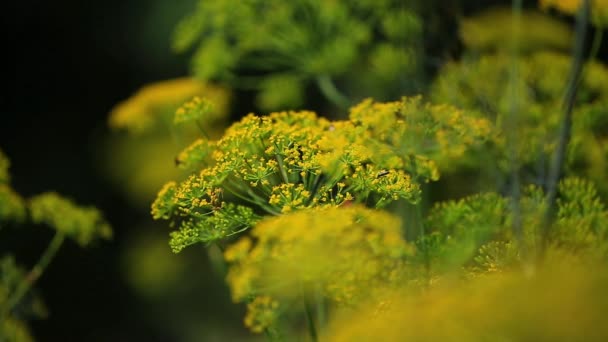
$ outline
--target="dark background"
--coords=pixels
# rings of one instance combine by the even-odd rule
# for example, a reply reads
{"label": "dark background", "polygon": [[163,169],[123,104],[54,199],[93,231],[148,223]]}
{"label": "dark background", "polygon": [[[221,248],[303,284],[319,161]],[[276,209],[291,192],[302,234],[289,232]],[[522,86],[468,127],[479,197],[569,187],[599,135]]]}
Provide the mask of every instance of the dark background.
{"label": "dark background", "polygon": [[[146,308],[126,284],[120,272],[119,252],[128,247],[127,234],[133,224],[147,217],[148,213],[131,207],[118,190],[108,184],[100,167],[103,140],[108,131],[106,124],[108,112],[118,102],[126,98],[145,83],[188,74],[187,57],[173,55],[169,50],[169,33],[176,22],[193,6],[194,0],[167,1],[113,0],[90,2],[79,0],[5,2],[0,10],[2,87],[0,94],[0,146],[12,161],[12,186],[25,197],[53,189],[82,203],[91,204],[100,208],[114,227],[115,239],[87,250],[81,249],[71,242],[67,242],[36,286],[50,310],[49,318],[31,323],[35,337],[42,341],[170,341],[175,338],[147,316]],[[0,234],[0,254],[14,253],[21,264],[32,265],[52,236],[52,232],[37,226]],[[455,12],[468,13],[495,3],[511,3],[507,1],[469,1],[460,6],[454,1],[435,1],[438,17],[445,17],[443,40],[429,40],[427,48],[432,55],[458,54],[454,21],[447,18]],[[211,300],[203,295],[192,299],[200,304],[201,313],[213,315]]]}

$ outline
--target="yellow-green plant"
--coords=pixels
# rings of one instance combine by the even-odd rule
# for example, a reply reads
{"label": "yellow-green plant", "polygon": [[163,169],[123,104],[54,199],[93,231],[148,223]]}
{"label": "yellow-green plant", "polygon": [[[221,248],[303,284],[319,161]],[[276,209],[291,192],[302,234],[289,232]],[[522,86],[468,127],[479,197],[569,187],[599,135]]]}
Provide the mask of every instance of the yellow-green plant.
{"label": "yellow-green plant", "polygon": [[[82,207],[54,192],[48,192],[25,199],[11,189],[9,182],[10,178],[8,173],[9,161],[0,149],[0,228],[7,226],[40,225],[47,226],[55,230],[55,235],[38,261],[28,272],[24,270],[16,264],[13,256],[5,255],[0,258],[0,341],[31,341],[32,339],[25,321],[26,317],[21,313],[26,312],[41,313],[39,299],[24,301],[25,297],[46,269],[62,245],[66,238],[73,240],[81,246],[86,247],[99,238],[106,239],[112,237],[112,230],[99,211],[92,207]],[[0,233],[7,233],[5,228]]]}
{"label": "yellow-green plant", "polygon": [[348,2],[311,0],[299,1],[200,1],[193,13],[184,18],[175,31],[173,48],[180,53],[193,48],[192,69],[197,79],[219,81],[234,88],[251,88],[257,90],[257,105],[264,110],[272,110],[301,107],[304,103],[308,86],[314,83],[329,101],[343,108],[348,107],[349,98],[358,99],[369,96],[385,100],[397,98],[416,86],[413,79],[421,69],[418,61],[421,54],[419,39],[422,32],[422,24],[414,4],[393,0]]}
{"label": "yellow-green plant", "polygon": [[188,245],[199,242],[214,242],[239,233],[254,225],[262,215],[277,215],[299,209],[326,206],[340,206],[346,202],[365,203],[373,207],[382,207],[392,201],[404,199],[416,204],[420,195],[420,184],[438,179],[437,161],[461,156],[468,147],[482,143],[491,128],[487,120],[467,118],[454,107],[423,105],[418,98],[406,99],[399,102],[381,103],[366,101],[352,108],[349,120],[329,121],[311,112],[280,112],[261,117],[251,114],[227,129],[223,137],[217,141],[199,139],[178,156],[178,165],[196,172],[182,183],[170,182],[162,189],[152,207],[153,218],[170,220],[178,230],[172,233],[172,249],[179,251]]}
{"label": "yellow-green plant", "polygon": [[[603,163],[603,154],[587,155],[589,143],[603,152],[607,70],[594,60],[583,65],[583,46],[590,2],[586,0],[576,29],[574,56],[564,55],[565,41],[547,33],[556,30],[572,38],[567,28],[537,13],[522,13],[520,1],[513,20],[545,20],[527,37],[519,27],[507,49],[490,41],[501,36],[482,29],[501,15],[494,13],[466,26],[465,42],[479,49],[442,69],[430,95],[440,105],[424,103],[421,97],[404,97],[399,101],[379,103],[369,98],[351,107],[347,119],[333,121],[308,111],[275,112],[265,116],[249,114],[228,128],[218,140],[202,136],[176,156],[177,165],[192,174],[185,180],[166,183],[152,205],[152,217],[170,222],[170,247],[176,253],[196,243],[222,249],[233,301],[246,304],[245,325],[254,332],[265,333],[270,340],[294,339],[307,329],[310,340],[459,340],[580,339],[601,319],[607,298],[600,290],[605,284],[605,272],[592,273],[593,267],[606,268],[608,213],[592,181],[585,179]],[[305,54],[311,46],[303,44],[297,60],[280,48],[303,42],[292,38],[313,37],[309,30],[300,29],[299,14],[305,15],[303,21],[320,20],[316,15],[340,13],[337,9],[366,8],[367,3],[354,4],[306,1],[293,4],[247,2],[225,11],[228,1],[200,2],[199,10],[179,27],[176,43],[182,49],[201,41],[195,63],[201,77],[240,83],[252,60],[285,63],[277,97],[289,103],[300,96],[300,82],[318,77],[300,63],[318,63],[330,78],[347,75],[331,69],[335,61],[322,60],[327,41],[321,39],[315,54]],[[493,171],[497,186],[461,199],[435,203],[427,213],[423,199],[432,201],[427,184],[449,174],[445,187],[468,187],[468,194],[478,189],[457,177],[463,168]],[[213,103],[196,99],[181,106],[174,118],[176,122],[202,119]],[[556,311],[561,316],[545,325],[539,323],[561,289],[569,293]],[[583,312],[590,322],[576,322],[571,328],[556,326],[571,310]],[[286,15],[261,22],[249,18],[269,9]],[[276,65],[271,63],[254,77],[274,77]],[[601,340],[606,330],[600,327],[587,336]],[[285,81],[297,67],[302,79]],[[535,297],[529,306],[524,294],[528,288]],[[604,173],[592,179],[605,187]],[[534,177],[517,177],[532,168]],[[450,189],[439,189],[439,196],[451,195]],[[334,20],[342,29],[353,23]],[[564,286],[545,291],[554,281]],[[583,301],[578,303],[573,292],[581,292]],[[406,207],[414,212],[389,213]],[[407,320],[407,330],[400,329],[402,320]],[[285,25],[284,18],[298,19]],[[505,292],[513,301],[500,297]],[[342,323],[351,319],[355,326]]]}
{"label": "yellow-green plant", "polygon": [[[154,197],[158,188],[168,180],[184,176],[174,165],[175,155],[202,131],[212,137],[221,136],[230,107],[230,91],[222,87],[204,83],[188,77],[184,77],[152,83],[144,86],[129,98],[116,105],[111,111],[108,122],[114,133],[108,138],[107,149],[107,162],[105,166],[111,179],[122,188],[134,204],[146,207]],[[214,107],[206,109],[204,118],[174,124],[174,112],[185,102],[197,97],[200,101],[211,101]]]}
{"label": "yellow-green plant", "polygon": [[[276,319],[283,313],[293,312],[292,306],[304,297],[306,315],[313,321],[309,301],[319,295],[327,305],[342,305],[361,300],[370,286],[392,280],[396,283],[413,248],[402,239],[400,222],[388,214],[367,209],[361,205],[379,209],[399,199],[415,204],[419,202],[421,184],[438,179],[441,169],[465,157],[467,152],[483,144],[493,132],[488,120],[470,115],[449,106],[425,104],[419,96],[385,104],[367,100],[351,108],[348,120],[330,121],[311,112],[280,112],[261,117],[251,114],[231,126],[219,140],[199,139],[177,156],[178,165],[194,173],[185,181],[166,183],[152,206],[153,218],[170,220],[172,228],[170,245],[175,253],[194,243],[216,243],[222,246],[238,237],[242,236],[224,255],[229,264],[228,280],[235,300],[248,302],[247,325],[254,331],[276,335]],[[187,116],[198,117],[196,110],[204,111],[207,106],[196,101],[185,104],[176,114],[176,120],[191,111]],[[309,250],[316,250],[319,257],[305,262]],[[251,239],[244,231],[254,227]],[[300,290],[293,292],[295,282]],[[273,283],[281,277],[285,281]],[[334,243],[323,246],[334,238]]]}
{"label": "yellow-green plant", "polygon": [[[431,98],[435,101],[447,103],[465,109],[467,114],[473,111],[481,113],[495,125],[497,133],[486,152],[496,157],[498,163],[494,167],[504,176],[513,168],[521,169],[525,180],[538,182],[547,178],[551,156],[559,137],[557,133],[561,123],[560,117],[564,107],[563,99],[568,83],[567,76],[573,59],[570,55],[550,49],[559,46],[550,39],[546,44],[526,45],[527,33],[514,42],[497,45],[495,50],[481,50],[484,54],[474,55],[479,48],[477,40],[491,40],[499,37],[486,34],[479,38],[481,31],[470,28],[486,20],[483,14],[481,19],[473,18],[463,26],[462,33],[471,44],[471,53],[460,61],[447,63],[440,72],[431,89]],[[604,80],[608,78],[608,68],[595,60],[590,60],[585,63],[578,86],[573,111],[572,137],[566,155],[566,169],[568,173],[584,175],[596,183],[602,193],[606,193],[606,160],[607,152],[605,123],[608,117],[608,86]],[[539,24],[528,20],[532,17],[524,16],[520,19],[522,25],[534,27]],[[509,135],[517,130],[517,139]],[[513,44],[520,55],[514,55]],[[539,41],[548,35],[538,35]]]}
{"label": "yellow-green plant", "polygon": [[[582,5],[583,0],[539,0],[540,7],[545,9],[554,8],[562,12],[572,15],[576,14]],[[608,1],[604,0],[591,0],[591,16],[592,20],[596,25],[605,26],[608,24]]]}

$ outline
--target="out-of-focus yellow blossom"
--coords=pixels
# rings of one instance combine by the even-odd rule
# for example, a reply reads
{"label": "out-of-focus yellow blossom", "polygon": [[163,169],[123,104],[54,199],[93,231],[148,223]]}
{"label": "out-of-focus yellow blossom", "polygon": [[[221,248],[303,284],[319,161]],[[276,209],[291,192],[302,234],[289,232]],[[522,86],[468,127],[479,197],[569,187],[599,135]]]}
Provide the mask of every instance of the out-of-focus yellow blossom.
{"label": "out-of-focus yellow blossom", "polygon": [[322,340],[335,342],[380,341],[525,341],[602,341],[608,339],[608,330],[605,324],[605,314],[608,309],[608,296],[605,292],[608,280],[605,263],[591,263],[574,256],[561,253],[531,275],[524,272],[510,272],[473,279],[467,282],[449,282],[421,293],[391,292],[381,302],[373,301],[368,305],[344,310],[335,316]]}
{"label": "out-of-focus yellow blossom", "polygon": [[265,330],[270,329],[275,325],[278,318],[277,311],[279,307],[279,303],[270,297],[266,296],[260,296],[253,299],[253,301],[247,304],[247,313],[244,320],[246,326],[256,333],[260,333]]}
{"label": "out-of-focus yellow blossom", "polygon": [[291,302],[303,295],[312,297],[318,290],[332,303],[351,305],[373,295],[376,288],[390,284],[398,284],[401,280],[407,256],[413,254],[413,248],[403,240],[399,220],[385,212],[370,209],[357,205],[345,207],[333,207],[303,210],[290,214],[266,219],[254,227],[251,233],[254,242],[246,236],[225,251],[225,258],[231,264],[227,279],[235,301],[243,301],[251,297],[271,297],[281,302]]}
{"label": "out-of-focus yellow blossom", "polygon": [[523,11],[513,32],[512,26],[516,19],[511,8],[494,8],[471,17],[464,18],[460,23],[460,35],[466,47],[474,51],[508,51],[516,47],[518,52],[523,53],[545,49],[554,49],[562,51],[570,51],[572,43],[573,35],[570,27],[566,24],[538,11]]}
{"label": "out-of-focus yellow blossom", "polygon": [[41,223],[46,224],[55,229],[59,232],[73,239],[82,246],[88,245],[95,239],[99,238],[108,239],[112,237],[112,230],[99,211],[93,207],[79,207],[71,201],[60,196],[56,193],[50,192],[35,196],[30,199],[28,204],[31,218],[34,223]]}
{"label": "out-of-focus yellow blossom", "polygon": [[214,121],[217,118],[210,115],[218,113],[214,108],[215,104],[206,98],[202,98],[195,96],[192,100],[188,101],[176,110],[175,114],[174,123],[181,123],[200,120]]}
{"label": "out-of-focus yellow blossom", "polygon": [[[539,0],[541,8],[555,8],[560,11],[569,14],[574,15],[578,12],[580,7],[582,4],[582,0]],[[608,23],[608,0],[591,0],[591,18],[594,23],[600,26],[606,26]]]}
{"label": "out-of-focus yellow blossom", "polygon": [[116,105],[110,114],[109,121],[110,128],[125,129],[133,133],[141,133],[157,126],[159,122],[170,125],[174,111],[182,104],[195,96],[201,96],[208,99],[214,104],[216,113],[226,113],[229,102],[229,93],[223,88],[207,84],[192,78],[179,78],[150,84],[143,87],[130,98]]}
{"label": "out-of-focus yellow blossom", "polygon": [[190,141],[203,135],[207,138],[216,138],[222,134],[229,109],[230,93],[227,89],[190,78],[180,78],[151,84],[144,87],[129,99],[115,107],[109,117],[109,124],[113,129],[124,130],[134,134],[112,136],[108,141],[105,167],[113,181],[123,188],[130,200],[136,204],[147,205],[153,199],[158,187],[168,180],[183,178],[184,172],[175,168],[175,163],[179,163],[177,155]]}

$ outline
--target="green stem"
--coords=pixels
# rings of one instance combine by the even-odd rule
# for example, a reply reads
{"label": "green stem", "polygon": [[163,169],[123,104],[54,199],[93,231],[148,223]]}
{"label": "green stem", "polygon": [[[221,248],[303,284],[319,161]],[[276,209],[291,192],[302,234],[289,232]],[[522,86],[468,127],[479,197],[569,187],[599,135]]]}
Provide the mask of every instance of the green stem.
{"label": "green stem", "polygon": [[203,127],[201,123],[197,120],[195,121],[197,126],[203,135],[207,140],[210,140],[210,138],[209,136]]}
{"label": "green stem", "polygon": [[280,154],[275,154],[276,159],[278,163],[279,169],[284,182],[287,184],[288,183],[290,183],[284,164],[284,162]]}
{"label": "green stem", "polygon": [[38,261],[24,278],[18,286],[16,290],[7,301],[6,312],[10,312],[22,299],[41,276],[52,260],[61,246],[65,238],[64,234],[60,232],[57,232]]}
{"label": "green stem", "polygon": [[556,209],[557,185],[561,175],[566,155],[566,150],[571,137],[572,119],[572,114],[574,106],[579,82],[583,67],[583,56],[584,44],[590,12],[590,0],[584,0],[583,4],[579,13],[576,25],[576,32],[574,44],[573,57],[568,84],[564,98],[564,109],[562,117],[558,143],[552,165],[549,171],[549,177],[547,185],[546,203],[547,207],[541,228],[541,255],[544,254],[548,241],[549,228],[553,220]]}
{"label": "green stem", "polygon": [[[519,69],[519,41],[521,26],[522,0],[513,0],[512,10],[514,14],[514,18],[512,22],[512,50],[510,76],[510,114],[506,123],[506,129],[509,149],[508,154],[510,167],[511,189],[511,210],[513,215],[512,230],[520,248],[523,248],[523,233],[520,203],[520,180],[519,169],[520,167],[518,159],[517,143],[518,139],[517,135],[519,123],[519,109],[520,105],[519,100],[520,96],[518,87]],[[523,249],[522,254],[526,255]]]}
{"label": "green stem", "polygon": [[594,60],[597,56],[599,52],[603,38],[603,28],[599,27],[597,27],[595,32],[589,57],[589,60]]}
{"label": "green stem", "polygon": [[316,78],[317,84],[323,95],[335,105],[342,109],[348,109],[350,104],[350,100],[343,94],[339,91],[333,82],[331,78],[327,75],[321,75]]}
{"label": "green stem", "polygon": [[302,294],[304,302],[307,321],[309,334],[313,342],[318,342],[318,337],[316,327],[314,320],[313,309],[311,304],[308,299],[306,295],[303,290]]}

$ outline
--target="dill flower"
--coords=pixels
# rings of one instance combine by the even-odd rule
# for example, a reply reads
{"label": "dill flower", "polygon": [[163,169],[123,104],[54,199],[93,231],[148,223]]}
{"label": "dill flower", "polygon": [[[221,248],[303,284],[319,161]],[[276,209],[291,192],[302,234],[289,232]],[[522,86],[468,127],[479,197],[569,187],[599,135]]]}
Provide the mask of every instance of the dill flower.
{"label": "dill flower", "polygon": [[344,92],[357,98],[362,94],[384,98],[394,98],[403,94],[404,84],[418,76],[418,59],[421,51],[417,39],[422,31],[421,19],[414,6],[395,0],[383,0],[379,2],[355,2],[308,0],[299,2],[288,2],[273,0],[238,2],[221,0],[212,2],[199,1],[193,11],[176,26],[172,47],[178,52],[192,52],[191,71],[198,79],[216,81],[235,87],[245,87],[256,91],[256,102],[261,109],[267,111],[298,107],[305,102],[307,89],[315,85],[328,100],[341,107],[347,107],[349,100],[337,90],[336,84],[345,88]]}
{"label": "dill flower", "polygon": [[531,276],[523,272],[511,272],[473,279],[466,282],[454,281],[420,292],[413,293],[404,291],[388,292],[382,301],[373,301],[366,305],[344,310],[334,316],[321,340],[334,342],[345,341],[369,341],[373,340],[390,341],[515,341],[535,340],[556,341],[573,341],[584,340],[601,341],[608,337],[608,331],[603,323],[608,304],[608,298],[604,290],[608,283],[605,263],[592,263],[566,254],[552,260]]}
{"label": "dill flower", "polygon": [[174,167],[176,163],[181,163],[175,157],[190,141],[204,134],[208,138],[216,138],[224,130],[229,109],[230,93],[227,89],[190,78],[179,78],[155,83],[145,86],[130,98],[117,105],[109,115],[109,126],[117,131],[125,131],[130,134],[115,134],[110,137],[106,151],[108,162],[104,164],[108,174],[115,183],[125,190],[126,195],[136,204],[147,205],[154,196],[158,188],[168,180],[184,177],[184,172]]}
{"label": "dill flower", "polygon": [[[545,195],[540,187],[531,185],[525,188],[520,199],[522,231],[521,241],[513,235],[512,229],[513,215],[508,198],[492,193],[470,196],[460,200],[440,203],[434,206],[426,219],[427,235],[416,242],[418,249],[425,251],[424,255],[431,263],[430,267],[439,273],[464,267],[469,271],[469,275],[507,270],[520,268],[525,261],[520,250],[526,250],[533,255],[539,249],[538,242],[541,238],[540,228],[546,208]],[[608,254],[608,250],[605,246],[608,239],[608,212],[598,196],[596,189],[590,182],[579,178],[566,178],[558,184],[557,215],[549,232],[548,245],[559,250],[597,260],[603,260]]]}
{"label": "dill flower", "polygon": [[70,200],[64,198],[54,192],[50,192],[32,197],[28,202],[28,206],[32,222],[42,224],[46,224],[76,241],[79,245],[84,246],[88,245],[95,239],[100,238],[107,239],[112,236],[112,230],[99,211],[93,207],[79,207]]}
{"label": "dill flower", "polygon": [[[268,296],[281,303],[294,301],[302,295],[310,296],[318,290],[332,303],[350,305],[374,294],[374,289],[389,284],[396,284],[400,281],[406,258],[413,253],[413,248],[402,239],[399,219],[384,212],[365,208],[359,205],[344,207],[330,207],[304,210],[263,220],[255,226],[251,232],[252,239],[245,236],[226,250],[225,257],[230,264],[227,280],[235,301],[245,301],[253,296],[254,301],[271,301]],[[247,316],[257,316],[255,312],[250,312]]]}
{"label": "dill flower", "polygon": [[275,325],[278,318],[277,316],[277,312],[279,305],[277,301],[267,296],[259,296],[249,303],[247,305],[247,314],[244,320],[246,326],[256,333],[260,333],[271,328]]}
{"label": "dill flower", "polygon": [[172,116],[177,108],[185,101],[197,96],[202,96],[214,103],[215,110],[208,112],[226,113],[229,101],[229,94],[225,89],[215,86],[203,83],[192,78],[178,78],[150,84],[143,87],[130,98],[116,105],[110,114],[109,121],[110,128],[125,129],[132,133],[140,134],[151,129],[164,120],[163,116],[167,115]]}
{"label": "dill flower", "polygon": [[[582,0],[540,0],[539,3],[541,8],[547,9],[548,8],[554,8],[562,12],[573,15],[577,13],[579,9],[582,4]],[[591,15],[592,21],[596,24],[600,26],[605,26],[608,22],[608,1],[604,0],[591,0]]]}
{"label": "dill flower", "polygon": [[[188,179],[178,183],[169,183],[159,194],[152,207],[153,218],[169,220],[180,232],[172,234],[177,239],[173,250],[178,250],[195,241],[210,242],[224,239],[247,229],[257,222],[261,214],[277,215],[308,208],[331,206],[335,207],[352,202],[382,207],[401,198],[415,204],[420,196],[420,183],[436,180],[439,176],[438,162],[445,165],[462,157],[465,152],[484,142],[492,130],[489,120],[465,115],[454,107],[426,105],[418,98],[405,98],[398,102],[380,103],[367,100],[352,108],[349,120],[328,121],[309,111],[276,112],[262,117],[250,114],[228,128],[218,141],[199,139],[179,154],[177,164],[194,172]],[[228,211],[241,213],[242,220],[227,225],[225,231],[216,229],[210,219],[218,216],[229,217]]]}
{"label": "dill flower", "polygon": [[566,52],[571,49],[573,34],[569,25],[539,11],[525,10],[518,14],[517,19],[520,24],[513,30],[514,12],[509,8],[492,8],[470,17],[463,18],[460,23],[459,35],[467,49],[486,52],[495,51],[507,51],[515,47],[505,37],[505,29],[509,32],[510,39],[517,42],[516,46],[518,53],[528,53],[540,50],[557,50]]}

